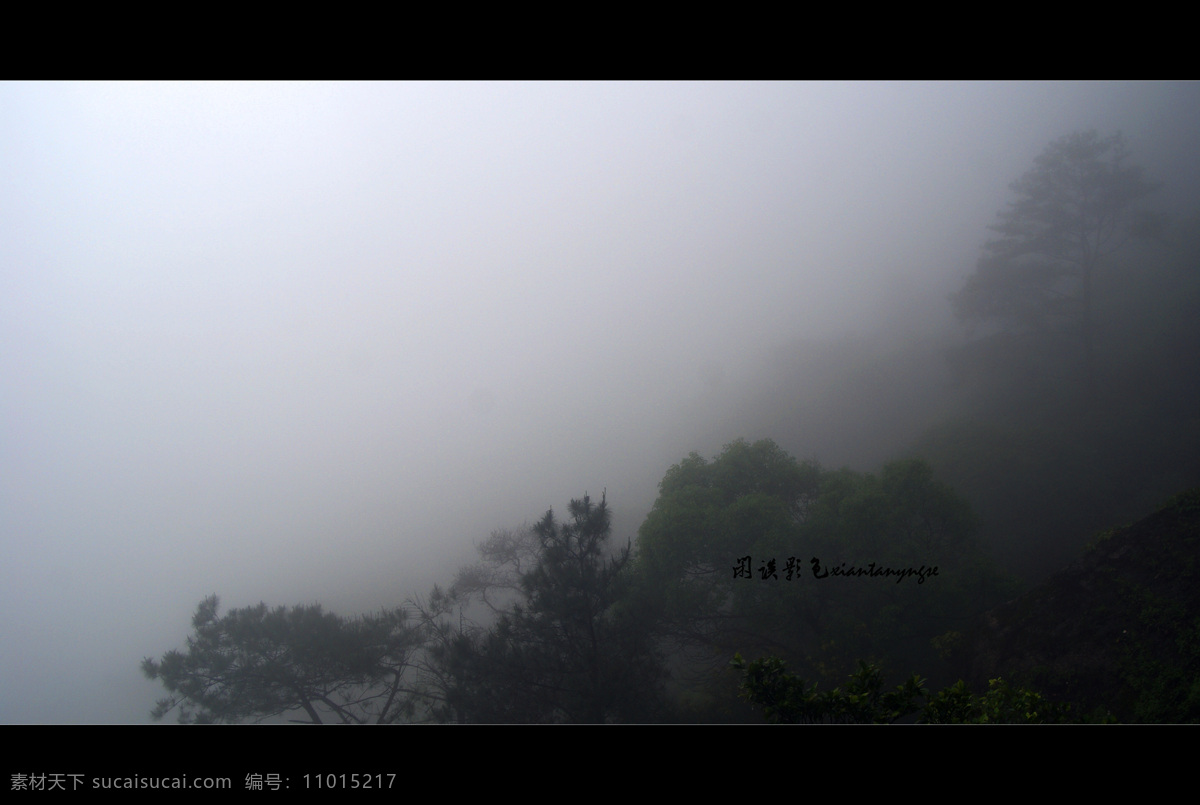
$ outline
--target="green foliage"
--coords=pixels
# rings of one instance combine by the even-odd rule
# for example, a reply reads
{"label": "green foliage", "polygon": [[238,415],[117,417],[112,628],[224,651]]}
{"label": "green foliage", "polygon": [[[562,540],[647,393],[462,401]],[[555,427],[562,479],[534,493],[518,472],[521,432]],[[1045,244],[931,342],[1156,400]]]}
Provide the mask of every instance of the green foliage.
{"label": "green foliage", "polygon": [[160,680],[171,695],[159,701],[152,714],[156,720],[178,707],[180,723],[228,723],[251,719],[258,720],[303,712],[313,724],[332,716],[344,723],[384,723],[398,718],[409,704],[400,685],[412,650],[417,642],[416,633],[405,625],[403,611],[395,610],[349,620],[323,611],[320,605],[269,608],[264,604],[231,611],[219,618],[219,599],[214,595],[201,602],[192,620],[194,634],[187,639],[187,652],[169,651],[158,662],[146,657],[141,666],[147,678]]}
{"label": "green foliage", "polygon": [[820,693],[817,686],[787,672],[785,661],[775,657],[766,657],[747,664],[737,653],[731,667],[743,673],[742,697],[762,709],[768,722],[779,724],[812,723],[864,723],[883,724],[892,723],[917,709],[921,698],[925,695],[924,681],[915,675],[893,690],[884,692],[881,671],[877,666],[860,661],[858,671],[852,675],[844,686]]}
{"label": "green foliage", "polygon": [[971,723],[1039,724],[1052,723],[1068,723],[1074,720],[1072,706],[1048,701],[1041,694],[1027,688],[1016,688],[1001,678],[989,680],[989,690],[982,696],[972,695],[962,680],[938,693],[927,702],[920,717],[921,723],[965,724]]}
{"label": "green foliage", "polygon": [[[1123,703],[1131,720],[1149,723],[1200,723],[1200,617],[1197,613],[1196,579],[1197,565],[1195,546],[1200,536],[1193,525],[1190,532],[1181,527],[1172,543],[1159,545],[1141,581],[1127,576],[1119,581],[1122,602],[1128,618],[1117,645],[1117,672],[1129,700]],[[1195,519],[1197,490],[1190,490],[1177,496],[1159,515]]]}
{"label": "green foliage", "polygon": [[1040,694],[1027,688],[1015,688],[1002,679],[991,680],[986,694],[974,696],[961,680],[926,700],[928,693],[921,678],[915,674],[893,690],[885,691],[879,666],[860,661],[858,669],[843,686],[824,692],[818,691],[818,686],[788,672],[784,661],[776,657],[765,657],[748,664],[737,654],[731,666],[742,674],[741,694],[744,699],[760,709],[769,723],[862,723],[889,724],[906,717],[917,717],[920,723],[964,724],[969,723],[1063,723],[1072,720],[1072,707],[1050,702]]}
{"label": "green foliage", "polygon": [[[966,503],[934,478],[928,465],[914,459],[890,463],[877,475],[823,470],[812,462],[799,463],[771,441],[737,441],[709,463],[694,453],[666,473],[656,502],[639,533],[635,578],[638,594],[665,637],[689,649],[694,659],[713,663],[739,649],[776,654],[828,678],[839,678],[858,657],[877,657],[894,664],[914,664],[927,656],[930,638],[959,626],[1002,588],[999,578],[988,569],[970,537],[975,524]],[[866,577],[813,578],[813,557],[825,568],[940,568],[926,580]],[[743,557],[750,556],[752,578],[740,577],[733,570]],[[775,559],[775,577],[761,578],[769,559]]]}

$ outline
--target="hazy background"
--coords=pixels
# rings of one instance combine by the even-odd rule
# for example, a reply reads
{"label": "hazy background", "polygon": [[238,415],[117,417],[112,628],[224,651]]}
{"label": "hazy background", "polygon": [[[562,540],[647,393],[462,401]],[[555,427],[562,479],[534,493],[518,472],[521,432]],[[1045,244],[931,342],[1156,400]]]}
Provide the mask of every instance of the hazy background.
{"label": "hazy background", "polygon": [[[215,591],[226,607],[320,602],[344,615],[394,605],[449,580],[480,538],[606,488],[620,542],[635,535],[665,470],[693,449],[710,456],[731,439],[772,437],[745,407],[805,345],[884,330],[913,339],[954,326],[947,298],[969,273],[1009,188],[1050,141],[1076,129],[1123,130],[1137,162],[1167,184],[1158,201],[1173,204],[1197,187],[1200,85],[1131,83],[407,84],[8,84],[0,84],[0,722],[145,722],[161,687],[140,677],[139,660],[183,645],[196,603]],[[782,446],[836,467],[871,453],[863,443],[829,439]]]}

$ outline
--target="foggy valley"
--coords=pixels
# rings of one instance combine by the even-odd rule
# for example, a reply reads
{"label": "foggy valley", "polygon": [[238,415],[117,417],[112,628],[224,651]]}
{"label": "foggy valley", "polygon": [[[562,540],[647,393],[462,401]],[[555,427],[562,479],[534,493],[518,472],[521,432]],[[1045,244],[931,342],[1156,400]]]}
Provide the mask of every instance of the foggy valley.
{"label": "foggy valley", "polygon": [[[1200,84],[1171,82],[820,83],[0,83],[4,234],[0,239],[0,544],[3,555],[0,721],[9,724],[146,724],[165,695],[164,720],[384,720],[428,722],[683,722],[796,720],[764,703],[796,674],[828,691],[871,662],[890,691],[918,673],[932,696],[963,678],[978,697],[1000,667],[1015,692],[1073,706],[1066,720],[1189,721],[1200,718],[1198,702],[1136,692],[1193,685],[1200,666],[1193,583],[1129,579],[1160,619],[1104,626],[1148,636],[1073,689],[1056,687],[1059,658],[978,630],[982,615],[1044,589],[1064,614],[1109,603],[1055,588],[1059,572],[1122,574],[1143,539],[1171,569],[1189,568],[1195,501],[1178,495],[1200,484]],[[179,655],[207,623],[213,656],[242,657],[272,629],[298,631],[263,663],[330,665],[345,712],[324,702],[200,700]],[[798,720],[857,720],[833,704]],[[873,577],[872,572],[936,567],[937,575]],[[1096,241],[1071,228],[1095,215]],[[570,634],[588,632],[587,661]],[[1043,626],[1019,620],[1031,642]]]}

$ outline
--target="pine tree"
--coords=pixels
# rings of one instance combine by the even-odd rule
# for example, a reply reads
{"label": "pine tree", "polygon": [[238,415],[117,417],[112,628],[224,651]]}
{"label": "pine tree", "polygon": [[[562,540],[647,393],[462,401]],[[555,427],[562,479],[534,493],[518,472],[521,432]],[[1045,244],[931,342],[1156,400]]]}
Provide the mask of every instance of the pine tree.
{"label": "pine tree", "polygon": [[1083,364],[1089,396],[1095,393],[1094,296],[1095,273],[1102,258],[1121,248],[1131,236],[1146,236],[1156,228],[1157,218],[1136,211],[1136,203],[1158,187],[1145,178],[1142,168],[1129,163],[1130,153],[1120,133],[1103,139],[1094,131],[1072,133],[1050,144],[1023,177],[1011,185],[1018,198],[998,214],[999,221],[990,228],[1001,236],[985,244],[975,272],[952,299],[959,317],[965,320],[993,320],[1012,330],[1040,331],[1064,324],[1079,333],[1083,344]]}
{"label": "pine tree", "polygon": [[402,684],[411,654],[418,642],[417,633],[406,625],[403,610],[347,619],[324,611],[320,605],[269,608],[263,603],[218,616],[219,600],[214,594],[201,602],[193,618],[194,635],[187,639],[187,652],[169,651],[158,661],[144,658],[141,669],[148,678],[160,680],[170,695],[159,701],[152,713],[155,720],[178,708],[180,723],[230,723],[284,716],[300,721],[302,712],[310,723],[322,723],[327,717],[343,723],[385,723],[397,719],[410,704]]}
{"label": "pine tree", "polygon": [[[488,629],[463,630],[442,652],[442,667],[454,681],[448,693],[448,709],[458,720],[484,722],[593,723],[650,719],[655,715],[664,673],[646,629],[620,606],[624,571],[630,559],[630,546],[610,557],[611,514],[604,497],[595,505],[587,495],[569,503],[570,521],[559,524],[551,509],[527,534],[538,553],[535,567],[520,576],[520,596]],[[474,570],[465,574],[473,578],[495,576]]]}

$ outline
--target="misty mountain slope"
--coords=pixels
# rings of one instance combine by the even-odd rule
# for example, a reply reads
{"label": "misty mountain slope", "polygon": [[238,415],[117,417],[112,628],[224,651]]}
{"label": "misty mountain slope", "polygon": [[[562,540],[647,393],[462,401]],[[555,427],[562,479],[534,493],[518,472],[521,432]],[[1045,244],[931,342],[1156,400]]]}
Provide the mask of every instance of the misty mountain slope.
{"label": "misty mountain slope", "polygon": [[1076,556],[1092,533],[1112,523],[1131,520],[1176,490],[1200,484],[1200,422],[1195,403],[1200,387],[1200,241],[1196,215],[1177,226],[1170,241],[1135,251],[1106,267],[1097,286],[1097,393],[1086,394],[1080,366],[1081,344],[1071,331],[997,333],[958,345],[946,355],[957,376],[957,398],[948,416],[913,441],[906,451],[929,460],[939,474],[970,500],[981,520],[981,538],[992,547],[1005,569],[1029,581],[1038,581]]}
{"label": "misty mountain slope", "polygon": [[1200,722],[1200,495],[1200,487],[1181,494],[1153,514],[1133,524],[1103,533],[1082,557],[1037,588],[986,614],[977,628],[959,646],[954,658],[961,676],[978,690],[986,689],[987,680],[1000,676],[1014,684],[1031,686],[1055,700],[1077,703],[1085,713],[1105,708],[1122,721],[1155,722]]}
{"label": "misty mountain slope", "polygon": [[1200,420],[1194,407],[1200,387],[1200,271],[1200,225],[1195,215],[1183,219],[1165,241],[1133,249],[1104,268],[1097,280],[1097,393],[1085,400],[1079,341],[1071,331],[995,332],[966,339],[947,330],[922,332],[916,320],[854,336],[797,342],[774,350],[770,373],[739,408],[737,436],[770,436],[797,456],[814,459],[826,467],[849,466],[866,471],[899,456],[927,459],[943,480],[969,499],[979,517],[982,537],[1006,571],[1033,583],[1074,559],[1094,531],[1134,518],[1176,490],[1200,484]]}
{"label": "misty mountain slope", "polygon": [[742,411],[743,421],[758,426],[750,432],[770,434],[797,455],[812,458],[829,467],[848,466],[861,470],[875,469],[886,460],[897,456],[923,433],[954,410],[957,395],[943,355],[950,342],[946,336],[920,334],[899,338],[895,332],[878,331],[868,334],[800,343],[775,349],[776,373]]}

